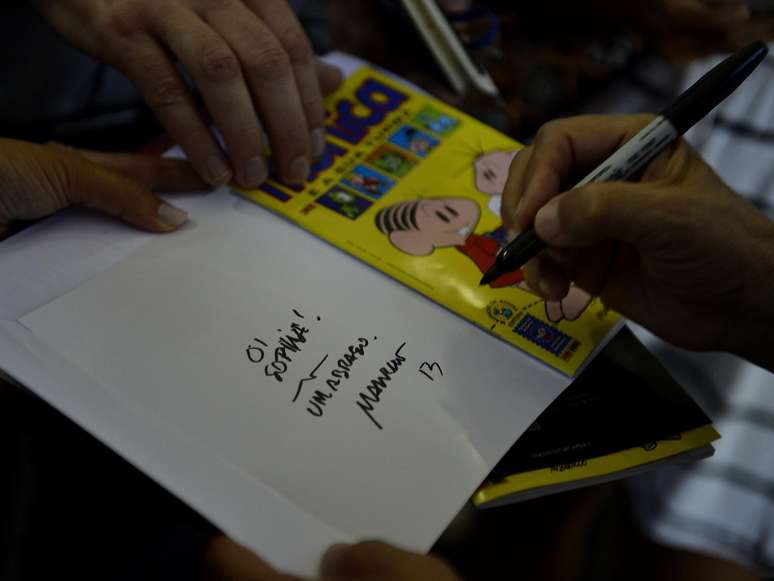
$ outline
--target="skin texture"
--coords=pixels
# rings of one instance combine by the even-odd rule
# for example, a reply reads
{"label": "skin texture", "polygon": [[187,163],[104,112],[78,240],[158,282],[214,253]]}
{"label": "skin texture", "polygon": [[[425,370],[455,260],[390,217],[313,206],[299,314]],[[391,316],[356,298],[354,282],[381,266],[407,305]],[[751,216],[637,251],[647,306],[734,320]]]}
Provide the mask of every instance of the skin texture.
{"label": "skin texture", "polygon": [[191,191],[204,188],[204,184],[187,162],[147,156],[78,151],[58,145],[38,145],[12,140],[0,139],[0,239],[8,235],[15,222],[41,218],[69,206],[77,206],[98,211],[118,218],[133,226],[153,232],[170,232],[186,221],[185,213],[155,196],[151,191]]}
{"label": "skin texture", "polygon": [[690,349],[730,351],[772,370],[774,366],[770,345],[774,344],[774,301],[774,223],[732,191],[683,139],[658,156],[644,171],[640,181],[597,183],[566,191],[567,185],[575,182],[653,119],[652,116],[583,116],[550,123],[541,128],[534,144],[519,154],[512,165],[503,197],[502,211],[504,224],[515,233],[532,223],[549,248],[526,266],[526,281],[546,299],[558,300],[566,295],[571,281],[671,343]]}
{"label": "skin texture", "polygon": [[[447,581],[460,581],[455,573],[438,558],[411,553],[379,541],[367,541],[352,545],[334,545],[326,552],[321,563],[319,580],[324,581],[413,581],[420,580]],[[303,581],[299,578],[277,572],[247,549],[237,544],[224,536],[218,536],[211,541],[205,554],[204,565],[204,579],[224,581]]]}
{"label": "skin texture", "polygon": [[[270,173],[263,146],[269,142],[275,171],[284,182],[301,183],[308,175],[311,160],[324,150],[322,95],[339,84],[341,77],[333,68],[317,63],[310,44],[287,0],[36,0],[38,8],[54,29],[82,51],[115,67],[131,79],[168,132],[180,144],[203,180],[212,185],[222,185],[234,178],[242,187],[257,187]],[[195,95],[187,87],[176,64],[184,65],[205,105],[207,116],[198,110]],[[221,148],[208,126],[209,116],[224,137],[225,149]]]}

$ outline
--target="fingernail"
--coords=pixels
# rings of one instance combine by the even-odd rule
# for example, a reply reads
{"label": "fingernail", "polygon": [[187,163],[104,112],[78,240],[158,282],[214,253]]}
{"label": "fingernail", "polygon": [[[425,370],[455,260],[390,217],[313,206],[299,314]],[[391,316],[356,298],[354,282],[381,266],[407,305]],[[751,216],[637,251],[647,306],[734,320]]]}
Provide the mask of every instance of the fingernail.
{"label": "fingernail", "polygon": [[506,230],[506,234],[507,242],[511,242],[517,238],[520,233],[520,229],[513,227],[515,228],[509,228]]}
{"label": "fingernail", "polygon": [[221,185],[227,183],[231,176],[231,171],[228,165],[221,155],[213,154],[209,156],[207,163],[207,169],[209,180],[212,185]]}
{"label": "fingernail", "polygon": [[351,546],[351,545],[344,543],[338,543],[330,546],[324,554],[321,566],[322,573],[327,575],[334,574],[338,566],[338,563],[341,557]]}
{"label": "fingernail", "polygon": [[547,242],[555,241],[560,233],[560,228],[558,210],[558,203],[549,203],[538,211],[535,218],[535,228],[539,237]]}
{"label": "fingernail", "polygon": [[262,184],[266,179],[268,175],[268,167],[263,157],[257,156],[246,161],[243,167],[242,185],[248,187],[256,187]]}
{"label": "fingernail", "polygon": [[312,131],[310,135],[310,141],[311,147],[312,157],[316,158],[321,156],[324,153],[326,145],[324,131],[321,127]]}
{"label": "fingernail", "polygon": [[291,183],[298,184],[303,183],[307,178],[309,174],[310,168],[309,160],[305,157],[298,157],[289,164],[289,173],[288,178]]}
{"label": "fingernail", "polygon": [[188,220],[188,214],[181,209],[166,203],[162,203],[157,210],[157,215],[164,223],[173,228],[177,228]]}

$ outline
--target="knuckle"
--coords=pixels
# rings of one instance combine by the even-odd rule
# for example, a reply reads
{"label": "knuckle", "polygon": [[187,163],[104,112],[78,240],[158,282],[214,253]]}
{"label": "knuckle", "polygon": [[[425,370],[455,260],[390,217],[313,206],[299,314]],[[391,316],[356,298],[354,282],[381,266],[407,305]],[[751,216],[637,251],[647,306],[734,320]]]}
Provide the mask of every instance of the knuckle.
{"label": "knuckle", "polygon": [[310,63],[314,57],[313,50],[310,43],[304,34],[299,31],[289,31],[280,36],[283,45],[291,63],[298,65]]}
{"label": "knuckle", "polygon": [[112,3],[109,10],[103,12],[97,27],[98,30],[102,31],[102,39],[106,42],[112,42],[118,39],[123,39],[130,38],[136,35],[138,31],[144,28],[144,16],[143,9],[140,3],[135,0],[118,0]]}
{"label": "knuckle", "polygon": [[150,85],[146,96],[146,100],[151,109],[158,110],[180,105],[186,102],[188,97],[186,88],[178,78],[165,75],[157,77],[148,77],[154,79]]}
{"label": "knuckle", "polygon": [[573,223],[578,222],[594,229],[605,229],[608,223],[609,217],[608,197],[605,192],[591,186],[582,195],[579,191],[575,196],[569,196],[565,201],[566,203],[560,206],[561,216],[563,223]]}
{"label": "knuckle", "polygon": [[[38,177],[39,182],[44,190],[48,192],[56,201],[57,206],[64,207],[69,203],[78,204],[81,200],[81,191],[79,184],[81,176],[89,172],[84,172],[83,163],[84,161],[77,152],[48,146],[47,164],[41,166],[41,171]],[[20,195],[15,201],[21,206],[24,196]],[[13,206],[15,198],[10,198]],[[16,190],[21,194],[23,189]],[[17,189],[12,187],[11,192]]]}
{"label": "knuckle", "polygon": [[537,148],[548,140],[560,129],[561,125],[559,120],[553,120],[548,122],[541,126],[536,135],[534,142]]}
{"label": "knuckle", "polygon": [[690,174],[695,168],[696,156],[685,140],[680,139],[662,152],[649,163],[642,175],[642,181],[647,182],[662,188],[675,188],[690,178]]}
{"label": "knuckle", "polygon": [[235,0],[207,0],[206,4],[204,8],[205,12],[224,10],[227,10],[233,8],[235,4]]}
{"label": "knuckle", "polygon": [[240,65],[234,53],[226,46],[220,43],[212,43],[204,46],[201,52],[200,61],[200,70],[206,80],[215,83],[219,83],[232,81],[239,77],[240,73]]}
{"label": "knuckle", "polygon": [[290,66],[290,60],[289,56],[281,45],[277,44],[269,44],[257,49],[250,60],[248,68],[253,75],[258,79],[262,81],[277,81],[283,78],[289,74]]}

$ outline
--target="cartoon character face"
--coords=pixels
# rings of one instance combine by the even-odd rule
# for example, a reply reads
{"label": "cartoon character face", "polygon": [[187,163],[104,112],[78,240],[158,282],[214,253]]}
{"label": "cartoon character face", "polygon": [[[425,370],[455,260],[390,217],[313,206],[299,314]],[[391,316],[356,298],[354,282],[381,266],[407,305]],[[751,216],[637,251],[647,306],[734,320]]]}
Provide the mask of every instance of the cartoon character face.
{"label": "cartoon character face", "polygon": [[336,190],[329,194],[332,200],[340,204],[352,204],[355,200],[355,196],[346,192],[340,190]]}
{"label": "cartoon character face", "polygon": [[500,195],[503,191],[508,177],[510,165],[519,151],[495,151],[483,154],[476,158],[474,165],[475,173],[475,186],[481,192],[490,195]]}
{"label": "cartoon character face", "polygon": [[354,172],[347,176],[347,180],[356,186],[362,186],[365,182],[365,177],[358,173]]}
{"label": "cartoon character face", "polygon": [[429,150],[431,146],[429,141],[421,137],[416,137],[410,141],[409,146],[410,150],[414,153],[421,155],[426,154]]}
{"label": "cartoon character face", "polygon": [[394,172],[399,170],[401,167],[404,159],[396,154],[389,152],[385,152],[380,160],[385,166],[389,170]]}
{"label": "cartoon character face", "polygon": [[480,215],[479,205],[473,200],[464,198],[447,197],[445,198],[428,198],[398,203],[381,210],[376,217],[377,227],[386,234],[393,245],[404,252],[414,256],[423,256],[432,253],[435,248],[463,245],[478,222]]}

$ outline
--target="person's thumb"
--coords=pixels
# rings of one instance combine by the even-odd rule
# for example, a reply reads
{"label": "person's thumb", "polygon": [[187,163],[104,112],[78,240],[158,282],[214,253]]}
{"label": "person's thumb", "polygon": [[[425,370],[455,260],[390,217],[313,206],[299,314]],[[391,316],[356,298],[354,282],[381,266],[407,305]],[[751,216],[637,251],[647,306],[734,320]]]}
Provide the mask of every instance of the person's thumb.
{"label": "person's thumb", "polygon": [[145,185],[92,163],[80,154],[74,153],[67,160],[67,173],[68,177],[67,198],[71,204],[95,210],[117,218],[135,227],[154,232],[168,232],[176,229],[188,220],[186,212],[164,201],[152,193]]}
{"label": "person's thumb", "polygon": [[343,80],[343,75],[340,69],[323,61],[318,59],[316,63],[317,74],[322,94],[326,96],[334,92],[341,84]]}
{"label": "person's thumb", "polygon": [[368,581],[372,580],[411,581],[415,579],[431,579],[435,581],[458,581],[456,574],[444,563],[436,557],[416,554],[379,541],[366,541],[353,545],[332,545],[323,557],[319,571],[325,579]]}
{"label": "person's thumb", "polygon": [[563,248],[582,248],[592,246],[606,240],[611,240],[634,243],[657,225],[657,196],[642,184],[619,182],[590,184],[567,192],[555,197],[537,212],[534,222],[536,233],[548,245]]}

